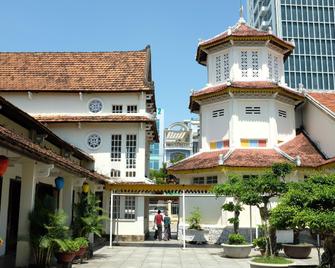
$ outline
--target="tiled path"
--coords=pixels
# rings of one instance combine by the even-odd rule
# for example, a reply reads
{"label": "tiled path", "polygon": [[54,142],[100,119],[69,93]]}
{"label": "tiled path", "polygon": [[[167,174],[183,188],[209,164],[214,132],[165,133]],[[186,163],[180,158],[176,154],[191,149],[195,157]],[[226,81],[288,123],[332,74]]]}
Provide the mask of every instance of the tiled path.
{"label": "tiled path", "polygon": [[[128,268],[137,268],[141,267],[146,268],[160,268],[158,267],[175,268],[183,267],[196,268],[200,267],[211,268],[249,268],[248,259],[230,259],[224,257],[222,248],[215,246],[197,246],[189,245],[184,251],[178,241],[160,241],[147,241],[139,244],[133,243],[122,244],[119,246],[113,246],[113,248],[105,247],[95,253],[94,258],[83,264],[79,265],[72,265],[76,268],[109,268],[113,267]],[[317,264],[317,252],[313,248],[312,258],[305,260],[296,260],[296,264]],[[251,256],[259,255],[259,252],[254,252],[253,250]]]}

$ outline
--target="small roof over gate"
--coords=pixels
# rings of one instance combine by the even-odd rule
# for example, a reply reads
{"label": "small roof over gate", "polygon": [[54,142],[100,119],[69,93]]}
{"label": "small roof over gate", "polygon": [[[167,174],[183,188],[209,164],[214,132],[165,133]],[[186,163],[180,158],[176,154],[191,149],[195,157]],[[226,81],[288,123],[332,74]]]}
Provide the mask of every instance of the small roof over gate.
{"label": "small roof over gate", "polygon": [[127,193],[180,193],[184,191],[187,193],[210,193],[213,185],[199,185],[191,184],[193,185],[169,184],[106,184],[105,188],[108,190],[113,191]]}

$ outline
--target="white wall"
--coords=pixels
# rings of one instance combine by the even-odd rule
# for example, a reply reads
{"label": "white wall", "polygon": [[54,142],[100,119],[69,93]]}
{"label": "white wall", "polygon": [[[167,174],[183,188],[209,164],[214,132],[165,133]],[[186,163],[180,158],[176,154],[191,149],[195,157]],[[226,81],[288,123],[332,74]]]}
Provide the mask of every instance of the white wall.
{"label": "white wall", "polygon": [[[80,98],[79,93],[33,93],[30,100],[27,93],[17,93],[13,92],[7,93],[3,92],[2,96],[26,112],[33,115],[36,114],[52,114],[69,115],[73,114],[90,115],[103,115],[112,113],[112,105],[123,105],[123,112],[126,113],[127,105],[137,105],[138,113],[145,113],[146,105],[145,94],[133,93],[119,93],[115,94],[109,93],[96,93],[92,94],[86,93],[82,93],[82,99]],[[103,106],[102,111],[98,113],[91,113],[89,110],[88,105],[91,100],[96,98],[102,100]]]}
{"label": "white wall", "polygon": [[[79,148],[93,156],[95,160],[95,170],[100,173],[110,177],[111,168],[121,170],[121,176],[123,179],[126,175],[126,134],[137,134],[136,178],[145,178],[145,140],[145,125],[142,124],[143,130],[141,127],[141,123],[82,123],[80,129],[76,123],[66,123],[64,124],[50,124],[47,126],[63,139]],[[111,134],[122,134],[122,141],[121,162],[111,162]],[[100,147],[94,150],[87,146],[87,137],[92,133],[96,133],[100,135],[102,139],[102,142]]]}
{"label": "white wall", "polygon": [[330,158],[335,156],[335,144],[334,140],[335,134],[335,119],[331,117],[323,111],[317,107],[309,101],[307,101],[303,108],[303,125],[308,134],[315,143],[321,150],[326,156]]}

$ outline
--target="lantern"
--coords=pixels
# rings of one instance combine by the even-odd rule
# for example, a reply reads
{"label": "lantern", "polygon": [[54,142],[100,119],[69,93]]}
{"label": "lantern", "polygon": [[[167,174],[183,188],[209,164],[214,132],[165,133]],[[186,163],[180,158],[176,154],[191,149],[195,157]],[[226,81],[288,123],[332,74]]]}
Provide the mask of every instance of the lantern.
{"label": "lantern", "polygon": [[60,190],[64,187],[64,178],[59,176],[55,179],[56,190],[57,188],[58,192]]}
{"label": "lantern", "polygon": [[0,158],[0,176],[3,176],[5,173],[8,167],[9,163],[9,161],[7,157],[3,155],[1,155]]}
{"label": "lantern", "polygon": [[82,192],[84,193],[88,193],[90,189],[89,184],[86,182],[84,182],[82,186]]}

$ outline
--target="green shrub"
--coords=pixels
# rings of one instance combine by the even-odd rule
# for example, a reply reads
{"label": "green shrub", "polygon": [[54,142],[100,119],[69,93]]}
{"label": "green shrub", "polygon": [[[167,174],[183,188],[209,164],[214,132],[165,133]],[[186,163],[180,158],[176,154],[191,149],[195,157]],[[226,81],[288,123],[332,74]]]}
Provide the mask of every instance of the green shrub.
{"label": "green shrub", "polygon": [[273,264],[290,264],[294,262],[292,261],[282,257],[273,257],[269,256],[267,257],[257,257],[251,260],[254,262],[258,263]]}
{"label": "green shrub", "polygon": [[54,239],[55,244],[56,242],[57,247],[57,251],[62,253],[65,252],[77,252],[80,248],[80,244],[74,240],[68,239]]}
{"label": "green shrub", "polygon": [[244,236],[240,234],[230,234],[228,237],[228,243],[231,245],[241,245],[246,244],[246,240]]}
{"label": "green shrub", "polygon": [[260,249],[265,250],[266,248],[266,237],[259,237],[255,239],[254,239],[252,243],[254,247],[258,247]]}
{"label": "green shrub", "polygon": [[189,229],[192,229],[201,230],[200,222],[201,218],[201,213],[199,207],[198,207],[194,209],[194,210],[191,214],[187,219],[187,221],[189,224]]}
{"label": "green shrub", "polygon": [[74,240],[77,244],[78,242],[79,247],[82,248],[87,248],[89,244],[88,240],[84,237],[77,237],[79,238],[75,238]]}

